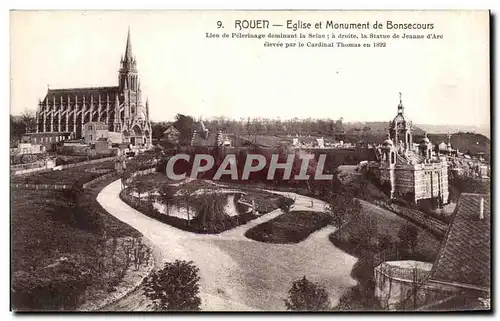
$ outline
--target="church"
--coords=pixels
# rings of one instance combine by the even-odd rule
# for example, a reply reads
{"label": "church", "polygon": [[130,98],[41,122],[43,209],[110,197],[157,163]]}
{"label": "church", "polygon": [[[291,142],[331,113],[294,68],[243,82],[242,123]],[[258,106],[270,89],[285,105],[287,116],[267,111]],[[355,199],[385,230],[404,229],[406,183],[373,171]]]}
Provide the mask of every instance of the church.
{"label": "church", "polygon": [[389,131],[387,139],[383,144],[380,151],[381,159],[379,165],[379,176],[381,185],[385,187],[390,194],[391,199],[397,199],[406,201],[416,205],[423,200],[431,200],[436,206],[440,207],[449,203],[448,176],[448,167],[446,158],[438,155],[434,155],[433,146],[429,139],[425,136],[418,144],[413,144],[412,123],[404,113],[404,108],[400,93],[400,101],[398,107],[398,112],[394,119],[389,123]]}
{"label": "church", "polygon": [[62,89],[49,89],[43,100],[39,101],[36,117],[36,133],[60,133],[60,137],[71,137],[77,139],[85,138],[85,124],[92,123],[103,125],[111,133],[118,133],[122,144],[124,143],[135,146],[147,147],[151,146],[151,126],[149,118],[149,105],[147,100],[143,103],[142,92],[135,58],[132,51],[130,29],[127,36],[125,52],[121,59],[117,86]]}

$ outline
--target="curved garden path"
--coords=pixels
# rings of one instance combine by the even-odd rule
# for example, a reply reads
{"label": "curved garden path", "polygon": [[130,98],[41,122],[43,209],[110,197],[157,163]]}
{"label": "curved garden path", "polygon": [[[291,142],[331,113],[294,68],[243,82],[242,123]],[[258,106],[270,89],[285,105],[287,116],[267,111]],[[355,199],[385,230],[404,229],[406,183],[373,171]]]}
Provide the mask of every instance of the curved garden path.
{"label": "curved garden path", "polygon": [[[328,235],[334,231],[334,227],[328,226],[312,234],[305,240],[296,244],[273,244],[258,242],[247,238],[243,235],[248,229],[282,214],[282,210],[276,210],[235,228],[216,235],[202,235],[181,230],[147,217],[129,206],[119,198],[121,185],[118,179],[103,189],[97,197],[98,202],[112,215],[135,228],[153,243],[158,250],[157,256],[164,262],[178,259],[194,261],[200,270],[200,293],[203,310],[218,311],[248,311],[253,310],[268,311],[285,309],[284,300],[293,281],[305,275],[312,281],[321,283],[329,292],[332,303],[336,304],[341,295],[349,288],[357,284],[350,274],[357,259],[336,248],[328,239]],[[106,310],[149,310],[149,302],[139,289],[122,299],[106,307]],[[311,198],[292,193],[281,193],[295,199],[294,210],[324,210],[324,203],[315,199],[311,208]]]}

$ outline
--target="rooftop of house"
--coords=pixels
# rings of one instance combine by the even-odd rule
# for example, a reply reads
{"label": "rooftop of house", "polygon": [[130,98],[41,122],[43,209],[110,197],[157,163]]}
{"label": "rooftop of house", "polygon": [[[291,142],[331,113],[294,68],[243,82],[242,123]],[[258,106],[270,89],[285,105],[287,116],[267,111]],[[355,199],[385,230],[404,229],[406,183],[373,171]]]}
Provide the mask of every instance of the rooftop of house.
{"label": "rooftop of house", "polygon": [[175,126],[171,125],[169,125],[163,133],[166,134],[164,133],[168,133],[172,131],[176,132],[180,132]]}
{"label": "rooftop of house", "polygon": [[429,277],[429,281],[437,281],[449,283],[487,290],[491,288],[491,235],[490,196],[481,194],[462,193],[455,209],[452,223],[450,224]]}

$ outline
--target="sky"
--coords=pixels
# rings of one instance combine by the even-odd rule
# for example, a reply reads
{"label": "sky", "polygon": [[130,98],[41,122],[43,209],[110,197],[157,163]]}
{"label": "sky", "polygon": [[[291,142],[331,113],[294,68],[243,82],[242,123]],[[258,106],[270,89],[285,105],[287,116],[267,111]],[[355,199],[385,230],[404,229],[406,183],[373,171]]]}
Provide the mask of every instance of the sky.
{"label": "sky", "polygon": [[[406,115],[416,124],[489,126],[490,118],[488,13],[484,12],[449,11],[445,12],[362,12],[308,12],[292,11],[284,12],[150,11],[19,11],[11,13],[11,114],[20,114],[26,109],[36,110],[38,99],[43,99],[48,89],[117,85],[120,57],[124,54],[127,32],[130,26],[133,53],[136,58],[144,100],[148,96],[151,120],[171,121],[178,112],[199,117],[223,116],[236,119],[251,117],[310,118],[343,118],[347,121],[388,121],[395,116],[401,91]],[[384,21],[435,23],[434,33],[444,35],[442,40],[387,40],[386,48],[271,48],[262,46],[265,40],[249,39],[206,38],[206,32],[218,32],[217,21],[222,21],[226,33],[239,32],[234,29],[234,19],[266,19],[276,24],[286,24],[286,20],[351,22]],[[293,33],[285,28],[273,27],[267,30],[253,30],[252,33]],[[323,34],[340,33],[333,30],[319,30]],[[383,30],[377,32],[392,35],[395,31]],[[397,33],[418,34],[414,30]]]}

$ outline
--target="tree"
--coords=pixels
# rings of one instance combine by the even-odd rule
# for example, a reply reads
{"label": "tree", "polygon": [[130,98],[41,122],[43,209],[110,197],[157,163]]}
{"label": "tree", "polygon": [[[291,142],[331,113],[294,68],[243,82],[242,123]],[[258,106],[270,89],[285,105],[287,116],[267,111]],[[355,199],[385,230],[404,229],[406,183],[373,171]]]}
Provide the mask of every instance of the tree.
{"label": "tree", "polygon": [[140,202],[142,202],[141,194],[142,194],[148,191],[147,186],[143,181],[139,180],[137,180],[134,184],[134,190],[137,192]]}
{"label": "tree", "polygon": [[173,124],[173,126],[179,130],[180,134],[179,138],[179,142],[181,145],[185,145],[190,143],[195,127],[194,119],[190,116],[188,116],[181,114],[177,114],[175,118],[176,120]]}
{"label": "tree", "polygon": [[301,279],[293,282],[291,289],[289,291],[289,297],[285,301],[286,310],[299,311],[325,311],[330,309],[330,303],[328,295],[325,289],[308,280],[307,280],[305,276]]}
{"label": "tree", "polygon": [[201,300],[199,296],[199,270],[192,261],[183,261],[177,260],[173,262],[166,262],[163,268],[144,280],[143,285],[145,295],[153,301],[156,310],[185,311],[200,311]]}
{"label": "tree", "polygon": [[164,184],[163,183],[158,190],[159,195],[159,199],[164,205],[166,209],[166,214],[169,215],[169,209],[172,204],[174,200],[174,193],[170,187],[169,185]]}
{"label": "tree", "polygon": [[373,251],[371,251],[373,244],[373,240],[378,234],[378,221],[375,213],[369,212],[359,216],[360,220],[359,231],[361,236],[361,240],[360,244],[364,245],[366,252],[371,256]]}
{"label": "tree", "polygon": [[29,133],[35,130],[36,130],[36,120],[35,116],[31,110],[26,109],[22,114],[21,116],[21,120],[24,126],[26,134],[27,133]]}
{"label": "tree", "polygon": [[408,224],[403,225],[398,232],[399,244],[399,248],[402,250],[409,250],[411,255],[414,256],[416,247],[418,242],[418,236],[419,232],[418,228],[414,225],[410,223],[406,223]]}
{"label": "tree", "polygon": [[192,194],[198,189],[196,186],[191,185],[188,183],[184,184],[182,184],[179,192],[182,196],[183,202],[185,206],[187,213],[187,223],[189,227],[190,225],[190,210],[191,206],[190,202]]}
{"label": "tree", "polygon": [[382,252],[383,256],[383,261],[386,261],[386,255],[387,251],[391,249],[393,247],[393,243],[392,238],[388,235],[383,234],[385,235],[381,236],[379,243],[379,251]]}
{"label": "tree", "polygon": [[152,123],[152,138],[155,139],[160,140],[162,137],[163,139],[163,134],[164,132],[167,128],[166,124],[162,123]]}
{"label": "tree", "polygon": [[200,202],[197,206],[197,216],[196,218],[202,228],[206,229],[209,228],[213,231],[219,231],[219,228],[224,229],[224,225],[229,216],[225,211],[225,206],[227,202],[227,195],[218,193],[207,195],[201,196]]}
{"label": "tree", "polygon": [[283,196],[278,199],[278,206],[284,213],[288,213],[292,207],[293,203],[294,205],[295,200],[292,199],[287,197],[286,197]]}

